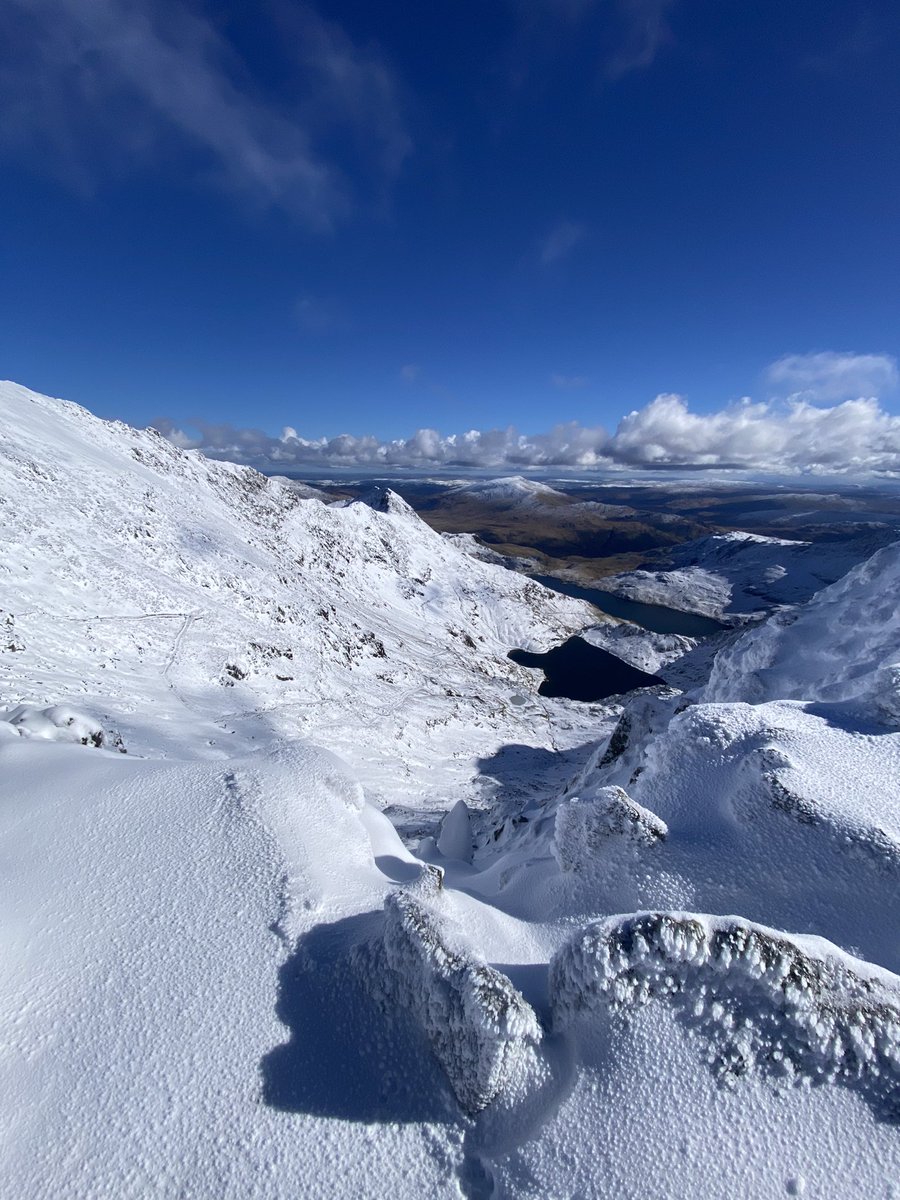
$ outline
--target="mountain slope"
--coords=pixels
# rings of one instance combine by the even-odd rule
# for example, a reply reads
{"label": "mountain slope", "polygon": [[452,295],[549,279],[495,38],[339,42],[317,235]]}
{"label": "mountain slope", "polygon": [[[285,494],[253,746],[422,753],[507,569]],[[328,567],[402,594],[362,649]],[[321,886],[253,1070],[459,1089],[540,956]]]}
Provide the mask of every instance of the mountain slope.
{"label": "mountain slope", "polygon": [[887,527],[865,526],[857,530],[850,527],[841,539],[814,543],[765,537],[747,533],[722,534],[687,542],[665,555],[665,564],[658,569],[640,569],[605,578],[603,588],[631,599],[720,618],[761,612],[780,604],[802,602],[894,539],[896,533]]}
{"label": "mountain slope", "polygon": [[[80,409],[5,385],[0,470],[3,695],[0,725],[0,1142],[0,1193],[21,1197],[249,1196],[648,1197],[720,1200],[725,1161],[728,1193],[766,1199],[807,1193],[835,1200],[889,1194],[900,1173],[900,732],[894,706],[899,621],[891,608],[900,551],[889,548],[809,603],[739,637],[721,652],[709,687],[686,695],[664,686],[634,694],[620,710],[535,697],[536,680],[505,657],[510,645],[540,651],[592,619],[593,611],[462,553],[428,530],[392,492],[331,507],[251,472],[177,451],[153,434],[98,421]],[[388,806],[420,820],[414,854],[381,810]],[[660,661],[681,648],[652,642]]]}
{"label": "mountain slope", "polygon": [[847,702],[863,720],[867,717],[895,729],[900,725],[900,619],[896,597],[900,588],[900,543],[893,543],[872,556],[829,587],[819,591],[805,607],[782,610],[757,629],[748,632],[717,657],[709,682],[701,693],[706,700],[748,699],[755,701],[778,698]]}
{"label": "mountain slope", "polygon": [[396,800],[398,769],[419,800],[426,776],[416,746],[440,729],[445,757],[464,785],[478,770],[465,764],[507,741],[530,740],[541,725],[509,703],[510,695],[535,692],[536,680],[505,657],[514,646],[543,651],[590,621],[590,610],[511,573],[464,556],[426,526],[398,497],[381,512],[362,502],[334,507],[300,497],[291,486],[243,468],[180,451],[156,434],[98,420],[75,405],[49,400],[7,384],[1,392],[0,499],[7,544],[0,577],[5,683],[0,705],[80,699],[119,729],[129,750],[218,755],[252,747],[273,733],[314,735],[324,729],[329,745],[350,756],[376,787],[382,770],[390,776]]}

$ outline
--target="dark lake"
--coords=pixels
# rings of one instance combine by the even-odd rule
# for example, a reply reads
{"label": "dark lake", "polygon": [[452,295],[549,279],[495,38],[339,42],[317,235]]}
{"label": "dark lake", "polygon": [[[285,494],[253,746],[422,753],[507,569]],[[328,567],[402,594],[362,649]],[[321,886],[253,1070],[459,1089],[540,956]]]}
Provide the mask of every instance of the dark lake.
{"label": "dark lake", "polygon": [[698,638],[706,637],[725,629],[727,625],[713,618],[631,600],[594,588],[584,586],[552,576],[534,575],[534,580],[559,593],[587,601],[609,615],[635,623],[653,632],[665,634],[677,634]]}
{"label": "dark lake", "polygon": [[543,670],[545,678],[539,689],[539,694],[550,697],[564,697],[581,701],[597,701],[638,688],[652,686],[664,682],[660,678],[633,667],[603,649],[591,645],[578,636],[574,636],[543,655],[515,649],[509,652],[509,658],[520,665]]}

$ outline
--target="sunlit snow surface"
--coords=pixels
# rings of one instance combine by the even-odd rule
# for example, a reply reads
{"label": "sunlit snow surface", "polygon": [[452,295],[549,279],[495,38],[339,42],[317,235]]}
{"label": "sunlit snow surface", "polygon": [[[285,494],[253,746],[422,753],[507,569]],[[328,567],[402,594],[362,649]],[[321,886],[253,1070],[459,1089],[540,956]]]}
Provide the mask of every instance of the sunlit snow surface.
{"label": "sunlit snow surface", "polygon": [[[900,775],[900,620],[895,613],[900,551],[890,547],[808,603],[729,641],[700,690],[640,692],[616,709],[537,697],[538,678],[505,658],[513,645],[542,652],[597,618],[592,610],[466,555],[430,530],[397,498],[332,507],[246,470],[180,452],[155,435],[97,421],[82,410],[5,384],[0,391],[0,664],[0,875],[4,970],[0,979],[1,1195],[27,1198],[164,1196],[885,1197],[900,1194]],[[611,629],[596,640],[675,682],[687,639],[622,638]],[[697,684],[696,661],[677,686]]]}

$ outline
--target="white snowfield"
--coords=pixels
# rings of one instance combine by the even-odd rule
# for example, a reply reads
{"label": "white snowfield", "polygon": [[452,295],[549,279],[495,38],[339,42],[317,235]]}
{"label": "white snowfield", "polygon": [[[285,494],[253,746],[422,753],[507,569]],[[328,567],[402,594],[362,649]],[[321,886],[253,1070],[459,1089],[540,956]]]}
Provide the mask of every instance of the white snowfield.
{"label": "white snowfield", "polygon": [[805,601],[818,590],[842,577],[849,569],[877,551],[895,536],[886,526],[862,527],[858,531],[849,526],[847,538],[832,542],[814,543],[765,537],[743,532],[711,536],[677,546],[668,556],[672,566],[658,570],[636,570],[603,579],[604,589],[636,601],[654,604],[726,620],[736,620],[786,604]]}
{"label": "white snowfield", "polygon": [[539,481],[519,476],[511,476],[494,479],[462,482],[447,489],[447,495],[460,498],[473,498],[485,503],[506,507],[522,506],[529,507],[551,504],[567,504],[570,500],[565,494]]}
{"label": "white snowfield", "polygon": [[[661,687],[629,697],[623,711],[537,697],[534,675],[505,658],[511,646],[544,650],[595,619],[594,611],[466,554],[433,533],[392,493],[336,508],[246,470],[179,451],[154,434],[96,420],[82,409],[5,384],[0,389],[0,930],[0,1194],[4,1197],[521,1197],[676,1198],[895,1197],[900,1171],[900,624],[894,607],[900,547],[888,547],[807,603],[732,639],[694,694]],[[628,636],[634,650],[670,662],[680,647]]]}

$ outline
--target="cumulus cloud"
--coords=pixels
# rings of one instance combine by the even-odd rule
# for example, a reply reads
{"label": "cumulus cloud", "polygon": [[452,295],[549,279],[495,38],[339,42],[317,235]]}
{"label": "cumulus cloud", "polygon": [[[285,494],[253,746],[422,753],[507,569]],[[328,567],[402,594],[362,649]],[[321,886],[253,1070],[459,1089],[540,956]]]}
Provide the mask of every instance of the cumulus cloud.
{"label": "cumulus cloud", "polygon": [[350,210],[361,181],[350,179],[323,146],[342,136],[367,147],[374,181],[378,186],[396,173],[410,148],[392,75],[375,51],[355,46],[340,27],[321,18],[310,5],[272,0],[257,15],[273,14],[290,35],[282,40],[294,89],[290,103],[274,94],[252,73],[221,31],[222,22],[176,0],[10,0],[0,10],[0,98],[5,114],[0,138],[89,191],[107,174],[122,174],[139,164],[169,161],[174,153],[189,154],[197,177],[262,206],[283,209],[313,228],[327,229]]}
{"label": "cumulus cloud", "polygon": [[854,399],[824,409],[798,398],[783,404],[753,402],[748,398],[712,414],[692,414],[681,396],[661,395],[640,411],[630,413],[621,422],[606,451],[618,462],[638,466],[710,466],[794,472],[900,471],[900,419],[886,414],[875,399]]}
{"label": "cumulus cloud", "polygon": [[896,359],[888,355],[829,352],[785,355],[770,365],[766,372],[766,380],[773,389],[828,402],[863,396],[879,396],[898,388],[898,368]]}
{"label": "cumulus cloud", "polygon": [[367,469],[416,468],[491,468],[630,469],[712,467],[790,473],[900,473],[900,419],[885,412],[874,398],[859,398],[823,408],[802,399],[760,403],[746,399],[711,414],[692,413],[681,396],[665,394],[623,418],[614,433],[576,423],[560,424],[541,434],[523,434],[513,427],[446,435],[429,428],[419,430],[409,438],[389,441],[344,434],[334,438],[306,440],[289,427],[277,438],[256,430],[197,423],[195,436],[162,421],[158,427],[181,448],[198,448],[211,455],[274,470],[344,467]]}

